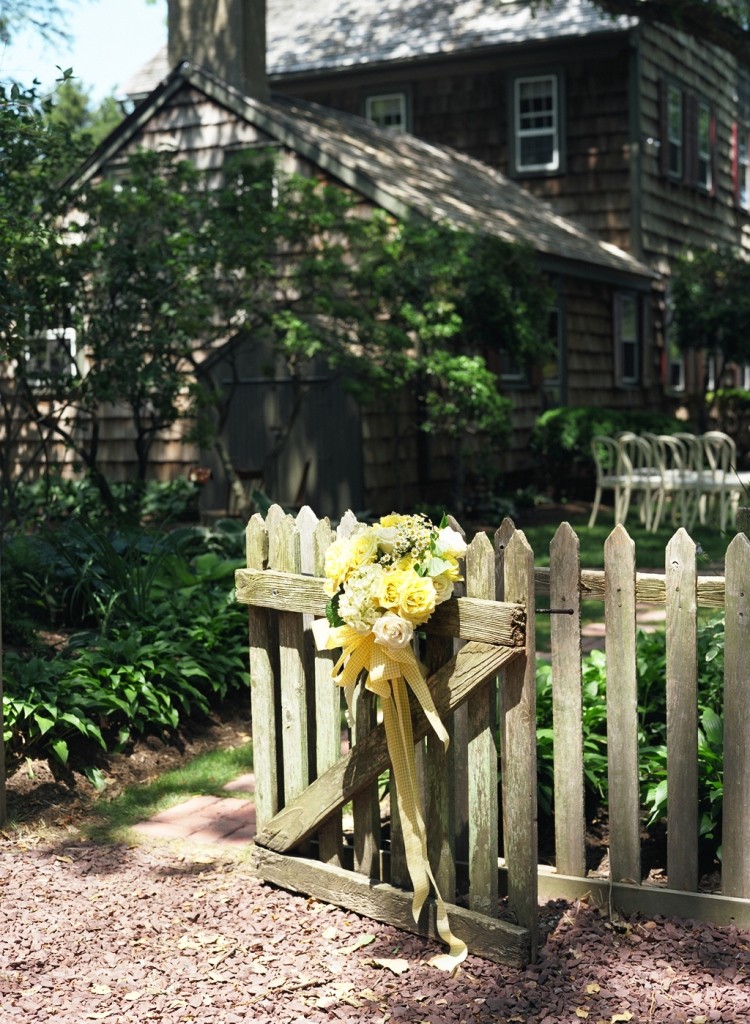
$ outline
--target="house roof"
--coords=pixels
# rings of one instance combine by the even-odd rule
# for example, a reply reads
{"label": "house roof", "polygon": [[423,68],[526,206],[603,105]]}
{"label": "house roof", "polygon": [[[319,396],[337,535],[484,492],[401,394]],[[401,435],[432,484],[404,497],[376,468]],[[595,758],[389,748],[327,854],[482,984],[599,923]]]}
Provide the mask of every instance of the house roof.
{"label": "house roof", "polygon": [[[587,0],[556,0],[532,10],[531,3],[502,0],[320,0],[267,0],[267,72],[272,77],[403,60],[514,44],[621,32],[632,26],[637,19],[605,16]],[[125,93],[130,96],[145,96],[169,73],[167,44],[125,84]]]}
{"label": "house roof", "polygon": [[245,96],[206,70],[183,61],[98,148],[67,183],[76,187],[96,174],[182,86],[191,85],[387,211],[401,218],[416,215],[433,220],[447,221],[454,226],[530,245],[539,255],[546,269],[584,277],[622,281],[625,277],[633,287],[648,288],[656,275],[626,252],[601,241],[492,168],[450,148],[432,145],[406,133],[396,133],[380,127],[360,117],[277,95],[264,102]]}

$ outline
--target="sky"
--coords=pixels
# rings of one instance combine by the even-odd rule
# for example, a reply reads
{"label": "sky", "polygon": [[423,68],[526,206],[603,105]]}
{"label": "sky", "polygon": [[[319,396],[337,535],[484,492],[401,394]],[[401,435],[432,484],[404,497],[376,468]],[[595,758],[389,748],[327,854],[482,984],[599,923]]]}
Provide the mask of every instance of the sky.
{"label": "sky", "polygon": [[0,79],[14,79],[27,86],[37,77],[42,84],[42,91],[52,87],[59,73],[55,67],[73,68],[74,74],[89,91],[94,106],[112,92],[119,96],[121,88],[136,71],[157,52],[166,39],[166,1],[162,0],[150,5],[143,0],[65,0],[66,28],[71,42],[58,41],[47,43],[36,33],[29,31],[17,35],[9,47],[0,47]]}

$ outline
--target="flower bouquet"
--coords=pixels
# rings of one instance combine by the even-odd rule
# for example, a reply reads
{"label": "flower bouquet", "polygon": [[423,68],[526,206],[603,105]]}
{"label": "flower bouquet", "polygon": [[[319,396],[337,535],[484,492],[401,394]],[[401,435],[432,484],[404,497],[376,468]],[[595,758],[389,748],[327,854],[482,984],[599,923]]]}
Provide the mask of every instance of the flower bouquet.
{"label": "flower bouquet", "polygon": [[462,536],[443,521],[437,528],[424,516],[392,514],[381,518],[377,524],[356,526],[349,538],[339,538],[328,548],[325,559],[327,618],[316,622],[313,628],[318,648],[341,648],[341,654],[332,671],[333,678],[344,688],[348,707],[352,707],[355,687],[361,678],[365,687],[380,698],[387,743],[395,779],[397,800],[402,826],[407,867],[414,887],[413,912],[416,921],[432,884],[436,894],[438,932],[451,949],[449,954],[432,960],[440,968],[451,969],[466,957],[466,946],[450,932],[447,914],[428,863],[424,824],[418,804],[414,749],[407,685],[413,692],[435,732],[447,748],[448,735],[438,715],[412,642],[418,628],[426,623],[437,606],[451,597],[455,583],[462,579],[459,562],[467,550]]}

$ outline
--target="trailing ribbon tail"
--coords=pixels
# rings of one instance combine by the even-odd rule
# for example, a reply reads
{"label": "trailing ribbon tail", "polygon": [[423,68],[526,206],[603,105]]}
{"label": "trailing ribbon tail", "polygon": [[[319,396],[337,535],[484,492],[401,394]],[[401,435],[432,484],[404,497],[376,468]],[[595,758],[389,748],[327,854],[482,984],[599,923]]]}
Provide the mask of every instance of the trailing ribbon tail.
{"label": "trailing ribbon tail", "polygon": [[360,634],[348,626],[331,628],[325,619],[313,622],[313,634],[318,649],[342,648],[342,653],[332,671],[332,676],[344,689],[350,709],[354,689],[361,672],[367,672],[366,688],[380,697],[388,750],[395,778],[397,802],[402,824],[406,863],[414,890],[412,912],[416,922],[432,885],[436,895],[438,933],[451,951],[433,958],[431,964],[444,970],[453,970],[468,954],[467,946],[451,932],[446,909],[429,865],[425,826],[419,808],[413,735],[407,685],[411,688],[436,734],[447,749],[449,737],[435,707],[421,668],[411,646],[395,650],[376,643],[372,633]]}

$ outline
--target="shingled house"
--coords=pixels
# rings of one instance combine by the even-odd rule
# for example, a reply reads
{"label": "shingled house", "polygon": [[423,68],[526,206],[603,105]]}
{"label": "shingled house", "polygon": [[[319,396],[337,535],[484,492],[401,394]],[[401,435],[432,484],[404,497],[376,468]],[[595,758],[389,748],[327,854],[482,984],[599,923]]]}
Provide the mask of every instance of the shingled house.
{"label": "shingled house", "polygon": [[[566,216],[485,161],[428,140],[416,117],[415,93],[406,108],[417,134],[405,130],[410,124],[378,124],[378,105],[342,102],[347,90],[342,84],[338,107],[291,97],[301,72],[285,49],[291,71],[278,72],[281,34],[273,27],[282,10],[269,3],[269,78],[265,74],[262,4],[220,0],[213,5],[170,0],[170,50],[174,66],[137,104],[123,124],[102,144],[75,176],[79,182],[111,173],[134,147],[168,148],[219,174],[227,152],[268,143],[278,147],[280,164],[287,169],[323,177],[356,193],[362,202],[400,216],[417,215],[531,244],[558,297],[549,319],[559,354],[530,381],[511,362],[497,366],[501,386],[514,400],[513,443],[498,456],[499,468],[509,472],[529,470],[528,433],[541,408],[555,404],[605,404],[626,407],[653,407],[663,401],[653,318],[656,275],[644,262]],[[306,401],[307,409],[273,472],[262,483],[282,503],[309,502],[321,513],[336,513],[345,506],[383,508],[416,498],[416,450],[410,440],[396,455],[387,431],[370,410],[357,409],[325,372],[317,372]],[[245,400],[238,401],[226,429],[233,465],[249,479],[271,445],[275,418],[283,414],[285,380],[264,378],[249,352],[244,376]],[[173,445],[162,467],[163,474],[209,457],[183,446],[177,455]],[[214,480],[206,503],[220,506],[227,493],[220,466],[213,465]],[[294,4],[283,10],[289,22],[287,46],[296,47],[294,27],[303,25],[303,6]],[[360,27],[365,36],[390,24],[383,13]],[[447,469],[436,460],[428,475],[438,492]],[[310,35],[313,57],[324,70],[331,48],[315,49]],[[397,20],[417,7],[409,1],[389,12]],[[399,37],[408,51],[408,37],[395,30],[382,39]],[[363,39],[359,53],[370,54]],[[122,472],[122,446],[116,462]]]}
{"label": "shingled house", "polygon": [[[451,146],[504,173],[563,214],[667,277],[674,257],[683,247],[722,243],[750,247],[750,71],[729,54],[688,35],[634,18],[605,16],[586,0],[556,0],[549,4],[460,0],[268,0],[268,76],[272,90],[356,114],[440,145]],[[623,299],[615,313],[613,357],[607,369],[591,365],[591,385],[613,405],[629,404],[628,391],[649,385],[654,374],[666,395],[678,396],[700,389],[699,368],[683,364],[668,337],[669,309],[658,309],[652,322],[648,309],[632,297]],[[169,57],[165,48],[129,82],[128,91],[135,96],[150,90],[179,57],[174,33]],[[560,397],[563,402],[579,402],[574,378],[575,354],[562,361]]]}

